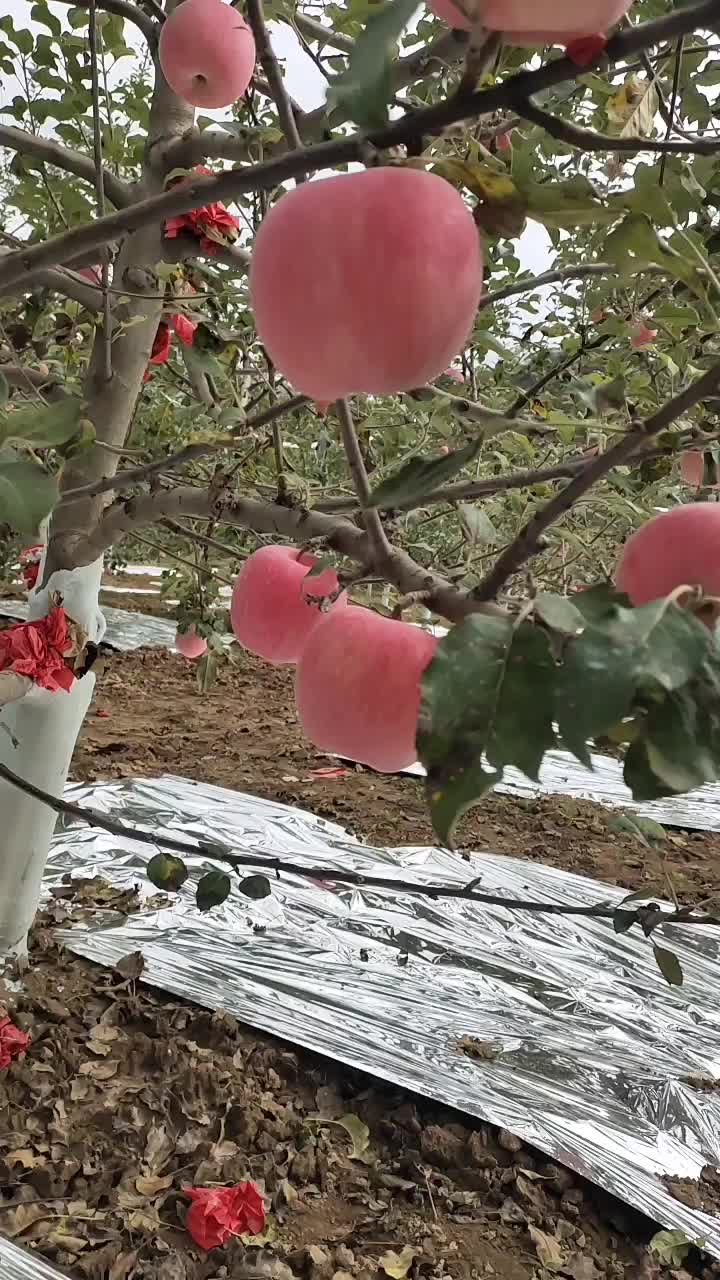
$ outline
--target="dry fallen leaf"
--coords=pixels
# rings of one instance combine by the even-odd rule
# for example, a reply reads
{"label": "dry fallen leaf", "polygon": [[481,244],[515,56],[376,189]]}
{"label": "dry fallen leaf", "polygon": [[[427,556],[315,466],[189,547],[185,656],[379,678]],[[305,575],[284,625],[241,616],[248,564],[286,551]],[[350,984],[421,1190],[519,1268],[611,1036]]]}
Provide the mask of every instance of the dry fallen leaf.
{"label": "dry fallen leaf", "polygon": [[174,1152],[174,1144],[163,1125],[155,1125],[148,1131],[145,1149],[143,1156],[143,1163],[150,1173],[158,1172]]}
{"label": "dry fallen leaf", "polygon": [[143,955],[141,951],[135,951],[121,958],[115,966],[115,972],[121,976],[124,980],[134,980],[140,977],[143,971],[145,963]]}
{"label": "dry fallen leaf", "polygon": [[142,1195],[151,1198],[170,1187],[173,1181],[173,1175],[169,1174],[164,1176],[148,1176],[140,1175],[135,1180],[135,1186],[138,1192]]}
{"label": "dry fallen leaf", "polygon": [[87,1047],[89,1051],[100,1056],[107,1056],[111,1051],[111,1046],[112,1042],[118,1039],[119,1032],[116,1027],[97,1024],[91,1029]]}
{"label": "dry fallen leaf", "polygon": [[89,1076],[96,1081],[104,1081],[113,1077],[117,1072],[119,1065],[119,1060],[111,1060],[103,1062],[95,1062],[89,1061],[80,1065],[79,1074]]}
{"label": "dry fallen leaf", "polygon": [[48,1234],[47,1240],[56,1247],[71,1253],[79,1253],[88,1246],[88,1240],[84,1238],[70,1234],[61,1230],[54,1230]]}
{"label": "dry fallen leaf", "polygon": [[533,1241],[540,1262],[548,1271],[555,1272],[562,1270],[565,1264],[565,1255],[557,1239],[542,1231],[531,1223],[528,1226],[528,1231]]}
{"label": "dry fallen leaf", "polygon": [[402,1280],[406,1277],[416,1255],[417,1251],[411,1245],[405,1245],[399,1254],[392,1250],[389,1250],[379,1258],[379,1264],[385,1273],[394,1280]]}
{"label": "dry fallen leaf", "polygon": [[44,1165],[45,1161],[44,1157],[39,1155],[31,1149],[17,1149],[6,1154],[5,1159],[6,1163],[10,1166],[20,1165],[25,1169],[32,1169],[40,1165]]}

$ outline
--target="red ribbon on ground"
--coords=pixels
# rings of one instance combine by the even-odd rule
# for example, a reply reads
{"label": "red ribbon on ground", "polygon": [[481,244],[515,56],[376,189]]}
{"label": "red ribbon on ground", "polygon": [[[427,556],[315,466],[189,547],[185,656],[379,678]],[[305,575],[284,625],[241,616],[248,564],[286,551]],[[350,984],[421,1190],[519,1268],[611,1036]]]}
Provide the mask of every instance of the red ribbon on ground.
{"label": "red ribbon on ground", "polygon": [[187,1230],[197,1244],[208,1250],[222,1245],[233,1236],[262,1234],[265,1224],[265,1208],[262,1196],[254,1182],[245,1181],[230,1187],[197,1187],[186,1185],[182,1188],[184,1194],[193,1201],[186,1216],[185,1223]]}
{"label": "red ribbon on ground", "polygon": [[0,1070],[7,1068],[13,1059],[26,1051],[30,1043],[30,1036],[14,1025],[8,1016],[0,1018]]}

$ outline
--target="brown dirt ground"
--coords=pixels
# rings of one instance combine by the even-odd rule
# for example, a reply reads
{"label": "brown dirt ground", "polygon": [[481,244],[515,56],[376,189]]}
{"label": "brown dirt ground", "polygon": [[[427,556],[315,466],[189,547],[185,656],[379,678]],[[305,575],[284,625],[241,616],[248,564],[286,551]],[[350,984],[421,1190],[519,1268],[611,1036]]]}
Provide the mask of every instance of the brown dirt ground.
{"label": "brown dirt ground", "polygon": [[[275,668],[246,654],[221,667],[217,683],[205,696],[197,694],[194,665],[173,654],[154,649],[103,658],[94,705],[84,727],[72,766],[73,778],[90,780],[174,773],[302,807],[338,822],[372,844],[435,844],[420,778],[378,775],[357,765],[335,779],[318,778],[314,772],[339,764],[304,741],[294,712],[292,668]],[[609,829],[610,811],[591,803],[561,796],[530,799],[493,795],[464,818],[457,839],[466,848],[504,853],[557,866],[634,889],[650,883],[663,890],[659,859],[638,841]],[[720,835],[669,830],[663,847],[668,871],[683,902],[708,897],[720,888]]]}
{"label": "brown dirt ground", "polygon": [[[107,905],[132,911],[136,902],[92,881],[54,900],[35,928],[33,960],[20,998],[0,991],[20,1025],[33,1036],[30,1052],[0,1074],[0,1233],[42,1254],[78,1280],[386,1280],[389,1251],[413,1250],[408,1280],[603,1280],[720,1280],[720,1270],[693,1254],[675,1271],[651,1261],[645,1248],[656,1226],[507,1134],[246,1028],[224,1013],[210,1013],[144,989],[137,970],[115,974],[57,951],[51,929],[72,914]],[[178,656],[155,650],[104,658],[95,699],[72,766],[75,779],[101,779],[172,772],[309,808],[375,843],[432,843],[420,781],[354,769],[328,780],[313,773],[334,764],[303,741],[294,717],[291,673],[244,657],[222,669],[217,685],[203,697],[196,692],[193,666]],[[608,812],[592,804],[556,797],[529,802],[495,795],[467,817],[461,833],[463,845],[538,860],[635,888],[658,875],[654,855],[636,842],[608,830]],[[264,1188],[271,1232],[261,1248],[238,1240],[204,1255],[184,1231],[183,1183],[231,1185],[249,1176]],[[669,834],[666,859],[678,891],[689,900],[718,889],[720,837],[678,832]],[[347,1113],[361,1118],[369,1130],[365,1159],[352,1158],[349,1134],[336,1121]]]}

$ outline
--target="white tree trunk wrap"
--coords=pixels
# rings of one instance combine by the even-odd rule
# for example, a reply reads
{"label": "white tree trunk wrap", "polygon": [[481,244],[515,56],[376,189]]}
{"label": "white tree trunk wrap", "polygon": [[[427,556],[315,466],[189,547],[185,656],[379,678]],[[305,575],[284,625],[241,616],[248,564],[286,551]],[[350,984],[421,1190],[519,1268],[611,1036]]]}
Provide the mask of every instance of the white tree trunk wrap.
{"label": "white tree trunk wrap", "polygon": [[[78,734],[90,704],[96,677],[90,673],[75,681],[70,691],[51,692],[35,686],[24,697],[4,707],[0,715],[0,760],[12,770],[54,796],[61,797]],[[38,905],[41,882],[57,817],[49,808],[0,779],[0,956],[25,956],[27,948],[27,935]],[[29,618],[34,619],[47,615],[51,594],[60,594],[66,614],[83,628],[89,639],[97,644],[105,632],[105,620],[97,605],[103,566],[102,558],[88,566],[55,572],[48,584],[30,596]]]}

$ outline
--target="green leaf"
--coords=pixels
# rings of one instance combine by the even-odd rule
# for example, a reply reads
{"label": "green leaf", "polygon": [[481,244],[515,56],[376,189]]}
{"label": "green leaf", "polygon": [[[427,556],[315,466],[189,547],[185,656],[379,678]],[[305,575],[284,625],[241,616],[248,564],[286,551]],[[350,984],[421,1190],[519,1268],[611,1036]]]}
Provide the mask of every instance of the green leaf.
{"label": "green leaf", "polygon": [[702,299],[706,297],[706,286],[691,256],[677,252],[661,239],[654,226],[644,214],[631,212],[607,238],[604,247],[604,254],[609,261],[614,263],[623,274],[635,277],[644,266],[658,265],[664,268],[670,276],[683,281]]}
{"label": "green leaf", "polygon": [[254,900],[261,900],[272,894],[271,886],[267,877],[260,874],[254,874],[243,879],[238,886],[240,892],[245,896]]}
{"label": "green leaf", "polygon": [[369,18],[364,30],[355,41],[346,71],[331,83],[328,92],[328,105],[332,108],[339,108],[347,118],[362,127],[370,129],[381,127],[388,121],[388,103],[392,95],[392,65],[397,53],[397,41],[418,7],[418,0],[389,0]]}
{"label": "green leaf", "polygon": [[473,460],[479,450],[481,442],[474,442],[445,456],[429,459],[413,458],[396,473],[380,483],[372,493],[369,506],[388,509],[409,502],[414,503],[423,499],[454,476]]}
{"label": "green leaf", "polygon": [[604,594],[582,593],[573,602],[588,621],[585,630],[566,646],[557,683],[557,720],[564,745],[589,767],[591,761],[587,741],[606,735],[628,715],[638,693],[649,690],[652,703],[642,726],[645,738],[653,724],[658,738],[664,717],[670,713],[665,699],[659,697],[660,690],[670,692],[683,688],[698,672],[711,644],[710,632],[690,614],[665,598],[636,609],[627,608],[602,589]]}
{"label": "green leaf", "polygon": [[21,533],[33,536],[37,532],[41,522],[54,507],[58,496],[57,478],[47,474],[39,464],[7,454],[0,456],[0,523],[7,523]]}
{"label": "green leaf", "polygon": [[497,534],[492,522],[482,506],[463,503],[459,503],[457,508],[461,527],[465,537],[471,545],[490,546],[497,542]]}
{"label": "green leaf", "polygon": [[563,744],[582,762],[590,768],[591,759],[587,743],[592,739],[604,735],[628,714],[631,706],[636,683],[633,669],[628,661],[628,649],[602,630],[589,626],[566,649],[556,683],[556,717]]}
{"label": "green leaf", "polygon": [[231,881],[227,874],[218,870],[214,870],[202,876],[197,885],[196,892],[196,905],[201,912],[207,911],[214,907],[222,904],[230,894],[231,888]]}
{"label": "green leaf", "polygon": [[535,598],[533,605],[535,614],[553,630],[570,635],[579,634],[586,625],[584,617],[578,608],[566,598],[552,593],[540,592]]}
{"label": "green leaf", "polygon": [[405,1280],[418,1251],[410,1245],[406,1244],[399,1253],[393,1250],[388,1250],[378,1258],[379,1265],[386,1275],[393,1280]]}
{"label": "green leaf", "polygon": [[635,914],[618,908],[614,914],[612,920],[614,932],[617,934],[623,934],[629,931],[637,920]]}
{"label": "green leaf", "polygon": [[683,986],[683,972],[679,961],[675,953],[654,943],[653,949],[656,962],[664,978],[669,985],[678,986]]}
{"label": "green leaf", "polygon": [[169,891],[177,891],[188,878],[188,870],[183,860],[179,857],[165,852],[157,853],[148,863],[146,870],[147,875],[152,884],[159,889]]}
{"label": "green leaf", "polygon": [[676,1268],[682,1266],[688,1255],[692,1242],[682,1230],[659,1230],[648,1243],[648,1250],[659,1258],[664,1265]]}
{"label": "green leaf", "polygon": [[[455,628],[440,642],[434,658],[424,674],[418,732],[419,755],[428,773],[427,787],[433,823],[440,838],[449,843],[457,818],[501,779],[505,765],[514,765],[532,778],[537,778],[544,753],[555,744],[553,721],[554,688],[557,670],[545,631],[525,621],[516,627],[511,618],[474,615]],[[483,768],[483,755],[492,771]]]}
{"label": "green leaf", "polygon": [[5,405],[9,397],[9,385],[4,375],[0,372],[0,406]]}
{"label": "green leaf", "polygon": [[64,445],[79,432],[84,402],[74,397],[67,398],[44,405],[33,402],[18,408],[12,408],[0,417],[0,444],[13,440],[29,444],[35,448],[44,448]]}
{"label": "green leaf", "polygon": [[364,1161],[369,1145],[370,1132],[368,1127],[355,1113],[348,1113],[333,1122],[342,1127],[351,1139],[352,1147],[350,1158]]}

